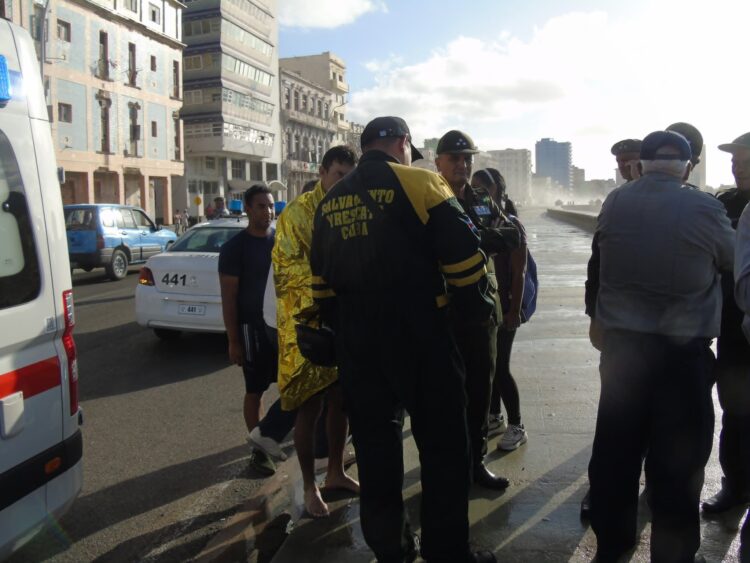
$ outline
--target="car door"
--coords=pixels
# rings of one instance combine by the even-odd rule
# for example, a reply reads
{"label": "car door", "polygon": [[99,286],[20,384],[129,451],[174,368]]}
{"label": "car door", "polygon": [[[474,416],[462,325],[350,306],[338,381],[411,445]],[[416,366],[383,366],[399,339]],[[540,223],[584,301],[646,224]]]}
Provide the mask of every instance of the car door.
{"label": "car door", "polygon": [[130,249],[131,258],[130,259],[131,262],[137,262],[142,260],[142,239],[140,231],[130,208],[123,207],[117,209],[120,216],[117,221],[117,224],[120,229],[120,234],[122,238],[122,243]]}
{"label": "car door", "polygon": [[141,209],[131,209],[139,230],[141,239],[142,259],[146,261],[149,257],[161,252],[162,248],[161,239],[158,235],[158,230],[156,226],[146,214]]}

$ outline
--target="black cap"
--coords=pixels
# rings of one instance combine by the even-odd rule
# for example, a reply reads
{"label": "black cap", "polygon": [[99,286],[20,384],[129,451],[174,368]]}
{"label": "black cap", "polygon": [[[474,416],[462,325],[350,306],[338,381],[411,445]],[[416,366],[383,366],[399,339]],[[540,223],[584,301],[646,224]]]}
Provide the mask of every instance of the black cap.
{"label": "black cap", "polygon": [[731,143],[719,145],[719,149],[723,151],[732,153],[738,149],[750,149],[750,132],[749,132],[742,135],[737,138]]}
{"label": "black cap", "polygon": [[[372,142],[380,138],[394,138],[408,136],[411,140],[411,135],[408,127],[406,123],[402,118],[390,116],[383,116],[371,120],[365,127],[361,135],[360,142],[361,148],[363,149]],[[424,158],[420,152],[410,141],[412,158],[412,162]]]}
{"label": "black cap", "polygon": [[[640,154],[640,160],[674,160],[687,161],[691,159],[691,149],[689,141],[682,135],[673,131],[655,131],[646,136],[642,143]],[[658,150],[666,146],[673,147],[679,151],[679,155],[657,155]]]}
{"label": "black cap", "polygon": [[611,153],[616,156],[623,153],[627,153],[631,152],[636,153],[640,153],[642,141],[638,139],[624,139],[614,144],[611,149]]}
{"label": "black cap", "polygon": [[472,139],[466,134],[457,130],[451,130],[444,134],[439,140],[436,151],[438,155],[445,153],[462,154],[476,154],[480,152],[477,148]]}
{"label": "black cap", "polygon": [[703,148],[703,137],[699,130],[691,124],[684,122],[678,122],[667,127],[666,131],[674,131],[684,136],[690,144],[693,164],[698,164]]}

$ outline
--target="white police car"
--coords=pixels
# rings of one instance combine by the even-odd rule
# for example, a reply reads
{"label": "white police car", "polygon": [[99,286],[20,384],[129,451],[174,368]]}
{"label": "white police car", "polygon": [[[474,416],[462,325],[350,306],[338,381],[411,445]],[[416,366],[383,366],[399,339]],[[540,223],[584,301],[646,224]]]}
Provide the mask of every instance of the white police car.
{"label": "white police car", "polygon": [[141,326],[153,329],[156,335],[164,340],[178,337],[181,331],[221,333],[225,331],[222,312],[218,268],[219,249],[227,241],[247,227],[247,217],[218,219],[197,225],[180,237],[167,251],[150,258],[141,270],[135,296],[136,320]]}

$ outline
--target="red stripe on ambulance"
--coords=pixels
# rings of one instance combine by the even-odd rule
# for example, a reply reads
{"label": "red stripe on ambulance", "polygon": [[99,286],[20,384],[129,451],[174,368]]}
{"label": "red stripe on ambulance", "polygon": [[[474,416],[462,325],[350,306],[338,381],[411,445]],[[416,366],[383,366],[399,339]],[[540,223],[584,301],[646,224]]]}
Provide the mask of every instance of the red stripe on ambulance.
{"label": "red stripe on ambulance", "polygon": [[0,375],[0,399],[8,396],[19,391],[23,392],[24,400],[28,398],[61,385],[61,367],[58,357],[52,357],[4,374]]}

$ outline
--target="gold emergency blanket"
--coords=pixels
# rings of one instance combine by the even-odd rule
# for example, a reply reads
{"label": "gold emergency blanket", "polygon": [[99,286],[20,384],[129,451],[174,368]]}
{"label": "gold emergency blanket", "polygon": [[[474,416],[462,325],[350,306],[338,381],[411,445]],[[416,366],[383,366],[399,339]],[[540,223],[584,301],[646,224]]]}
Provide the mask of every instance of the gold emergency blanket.
{"label": "gold emergency blanket", "polygon": [[305,322],[317,316],[317,307],[313,302],[311,284],[312,275],[309,260],[315,210],[325,194],[320,181],[312,191],[301,195],[285,207],[277,222],[275,240],[272,255],[277,302],[277,314],[279,349],[278,383],[282,409],[287,410],[296,409],[311,397],[336,381],[337,377],[336,369],[317,366],[304,359],[297,346],[295,326],[299,322]]}

